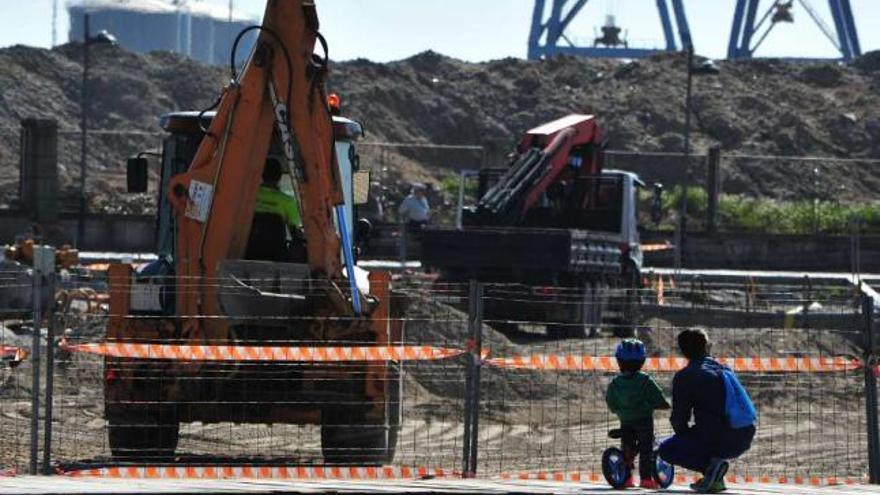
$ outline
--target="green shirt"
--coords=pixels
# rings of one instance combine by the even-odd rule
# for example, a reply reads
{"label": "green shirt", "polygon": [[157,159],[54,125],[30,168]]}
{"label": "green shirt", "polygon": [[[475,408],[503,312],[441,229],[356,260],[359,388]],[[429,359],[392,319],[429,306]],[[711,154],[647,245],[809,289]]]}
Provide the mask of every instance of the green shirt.
{"label": "green shirt", "polygon": [[655,381],[647,374],[642,371],[631,375],[621,374],[613,379],[606,393],[606,402],[610,410],[618,416],[621,422],[625,422],[643,419],[652,418],[654,409],[665,409],[670,408],[664,397],[661,389]]}
{"label": "green shirt", "polygon": [[257,193],[255,209],[255,213],[269,213],[276,214],[283,218],[286,224],[293,228],[300,228],[302,224],[299,208],[295,199],[276,188],[264,185],[261,185]]}

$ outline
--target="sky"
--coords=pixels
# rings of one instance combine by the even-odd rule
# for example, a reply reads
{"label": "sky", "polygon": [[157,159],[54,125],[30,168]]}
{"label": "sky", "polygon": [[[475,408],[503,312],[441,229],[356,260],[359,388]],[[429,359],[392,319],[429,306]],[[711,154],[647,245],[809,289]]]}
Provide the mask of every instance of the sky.
{"label": "sky", "polygon": [[[382,61],[398,60],[429,49],[467,61],[482,61],[506,57],[525,57],[534,0],[316,0],[323,32],[331,44],[331,57],[337,61],[360,58]],[[580,40],[592,40],[596,28],[603,24],[606,15],[613,14],[633,46],[658,47],[662,41],[655,0],[590,0],[580,17],[569,29],[568,36]],[[3,15],[0,19],[0,47],[18,44],[47,47],[52,43],[52,0],[0,0]],[[697,53],[717,59],[725,56],[732,22],[735,0],[684,0]],[[836,54],[835,49],[809,17],[806,11],[796,1],[795,24],[778,24],[758,53],[763,56],[829,57]],[[871,29],[880,24],[880,3],[875,0],[851,0],[863,51],[880,49],[880,29]],[[235,8],[259,20],[266,0],[235,0]],[[57,39],[59,43],[67,42],[68,22],[65,9],[66,0],[57,0],[59,7],[57,23]],[[833,26],[827,1],[823,0],[808,0],[829,26]],[[229,0],[200,0],[226,6]],[[762,6],[769,6],[772,0],[763,0]]]}

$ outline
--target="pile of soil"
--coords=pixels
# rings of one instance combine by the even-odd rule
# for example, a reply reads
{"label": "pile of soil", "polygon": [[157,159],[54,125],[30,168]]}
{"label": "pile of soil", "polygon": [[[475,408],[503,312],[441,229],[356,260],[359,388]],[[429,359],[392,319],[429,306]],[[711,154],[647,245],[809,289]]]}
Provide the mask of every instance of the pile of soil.
{"label": "pile of soil", "polygon": [[[674,53],[636,61],[600,60],[564,57],[543,61],[504,59],[481,63],[467,63],[432,52],[426,52],[391,64],[357,60],[333,64],[329,86],[343,96],[345,113],[366,123],[368,143],[393,142],[487,146],[497,163],[525,129],[572,112],[598,115],[614,150],[681,152],[684,122],[685,58]],[[693,144],[698,152],[718,143],[728,152],[767,155],[812,155],[834,157],[880,157],[880,73],[877,53],[868,53],[850,67],[833,63],[800,64],[773,60],[719,62],[720,74],[695,80]],[[90,85],[93,102],[89,120],[91,128],[135,133],[93,135],[90,142],[90,207],[95,210],[122,213],[152,212],[151,196],[123,196],[124,159],[135,152],[159,147],[157,116],[169,111],[199,109],[210,104],[229,77],[229,68],[203,65],[166,52],[140,56],[112,46],[92,49]],[[73,194],[78,174],[79,152],[78,134],[82,62],[81,45],[73,43],[50,50],[17,46],[0,50],[0,205],[11,205],[17,196],[19,120],[34,117],[58,119],[61,131],[59,150],[62,186]],[[411,181],[426,181],[438,187],[431,200],[437,208],[454,200],[448,193],[441,194],[440,182],[460,168],[477,168],[488,159],[479,151],[363,146],[364,163],[375,170],[387,202],[392,205],[405,194]],[[814,176],[787,162],[745,163],[736,159],[727,173],[738,192],[757,196],[786,197],[793,191],[815,191]],[[880,181],[880,167],[838,164],[822,166],[823,180],[834,183],[825,189],[857,199],[873,198]]]}

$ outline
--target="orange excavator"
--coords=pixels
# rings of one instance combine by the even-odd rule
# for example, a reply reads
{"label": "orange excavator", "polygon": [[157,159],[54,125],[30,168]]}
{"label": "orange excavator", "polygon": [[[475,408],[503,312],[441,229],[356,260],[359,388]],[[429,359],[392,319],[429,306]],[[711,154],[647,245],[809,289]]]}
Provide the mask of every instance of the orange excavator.
{"label": "orange excavator", "polygon": [[[110,266],[111,317],[107,333],[107,342],[231,346],[381,346],[400,339],[400,327],[390,323],[390,276],[382,273],[362,274],[353,264],[352,204],[358,160],[354,146],[363,129],[359,123],[333,114],[325,90],[328,56],[313,0],[268,0],[263,23],[244,31],[239,40],[256,30],[259,40],[240,74],[233,63],[231,83],[224,89],[214,112],[181,112],[164,116],[159,123],[169,133],[163,141],[157,221],[157,261],[138,270],[124,264]],[[116,458],[144,460],[173,458],[178,442],[179,424],[191,422],[320,424],[323,457],[326,463],[384,463],[393,458],[400,412],[400,379],[396,363],[312,363],[152,360],[116,354],[105,357],[105,410],[111,451]],[[265,161],[271,157],[281,162],[287,189],[299,202],[307,259],[292,263],[289,257],[246,259],[254,246],[270,241],[255,234],[270,231],[254,211]],[[129,159],[129,191],[143,191],[147,181],[145,158]]]}

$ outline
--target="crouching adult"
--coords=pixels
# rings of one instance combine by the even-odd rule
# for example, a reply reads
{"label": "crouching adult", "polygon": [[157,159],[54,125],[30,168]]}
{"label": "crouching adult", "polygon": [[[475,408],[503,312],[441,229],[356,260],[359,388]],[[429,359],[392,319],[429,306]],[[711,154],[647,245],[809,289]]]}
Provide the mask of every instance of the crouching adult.
{"label": "crouching adult", "polygon": [[676,373],[673,382],[671,423],[675,434],[660,445],[658,453],[666,462],[702,473],[704,478],[690,486],[695,490],[704,493],[718,493],[725,490],[724,478],[728,468],[728,461],[744,454],[751,446],[756,430],[754,424],[737,428],[732,427],[726,407],[728,384],[726,380],[736,379],[729,369],[709,356],[710,345],[706,333],[701,330],[685,330],[678,335],[678,345],[681,352],[688,361],[688,365]]}

